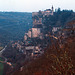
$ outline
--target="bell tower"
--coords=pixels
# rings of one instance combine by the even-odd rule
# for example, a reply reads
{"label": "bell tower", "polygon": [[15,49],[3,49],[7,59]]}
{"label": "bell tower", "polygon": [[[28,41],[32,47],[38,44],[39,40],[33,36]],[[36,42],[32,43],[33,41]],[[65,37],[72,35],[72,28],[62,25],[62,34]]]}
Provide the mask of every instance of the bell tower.
{"label": "bell tower", "polygon": [[52,12],[54,8],[52,4]]}
{"label": "bell tower", "polygon": [[52,14],[53,16],[54,9],[53,4],[51,10],[52,8]]}

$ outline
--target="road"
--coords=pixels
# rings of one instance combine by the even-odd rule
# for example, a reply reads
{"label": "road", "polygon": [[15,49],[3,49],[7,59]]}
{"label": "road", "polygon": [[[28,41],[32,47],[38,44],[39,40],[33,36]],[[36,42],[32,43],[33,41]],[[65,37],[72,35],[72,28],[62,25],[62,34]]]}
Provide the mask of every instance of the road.
{"label": "road", "polygon": [[7,62],[7,58],[3,57],[2,55],[3,51],[5,51],[7,46],[7,44],[0,52],[0,57],[2,57],[6,60],[4,61],[0,61],[1,63],[5,63],[12,67],[13,68],[12,64],[10,63],[12,62]]}
{"label": "road", "polygon": [[0,56],[2,56],[3,51],[5,51],[5,50],[7,46],[7,44],[0,52]]}

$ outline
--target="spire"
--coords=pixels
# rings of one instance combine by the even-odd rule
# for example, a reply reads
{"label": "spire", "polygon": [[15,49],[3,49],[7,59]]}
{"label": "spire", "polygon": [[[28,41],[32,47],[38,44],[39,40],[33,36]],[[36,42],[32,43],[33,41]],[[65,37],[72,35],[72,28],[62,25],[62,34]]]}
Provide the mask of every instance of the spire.
{"label": "spire", "polygon": [[52,6],[52,11],[54,8],[52,4]]}
{"label": "spire", "polygon": [[54,9],[53,4],[52,7],[52,14],[53,16]]}

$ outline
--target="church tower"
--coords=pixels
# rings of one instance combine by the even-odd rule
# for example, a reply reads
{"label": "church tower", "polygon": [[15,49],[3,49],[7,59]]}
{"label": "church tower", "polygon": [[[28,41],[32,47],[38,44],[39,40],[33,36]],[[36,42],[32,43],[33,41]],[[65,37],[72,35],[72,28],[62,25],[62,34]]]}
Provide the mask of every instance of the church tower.
{"label": "church tower", "polygon": [[52,4],[52,6],[52,11],[54,8]]}
{"label": "church tower", "polygon": [[51,10],[52,8],[52,14],[53,16],[54,9],[53,4]]}

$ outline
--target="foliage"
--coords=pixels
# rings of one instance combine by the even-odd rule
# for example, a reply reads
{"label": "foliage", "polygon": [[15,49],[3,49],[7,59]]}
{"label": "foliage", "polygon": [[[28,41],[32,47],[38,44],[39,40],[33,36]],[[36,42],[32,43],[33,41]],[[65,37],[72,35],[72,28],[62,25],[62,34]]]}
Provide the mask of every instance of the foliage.
{"label": "foliage", "polygon": [[[6,59],[7,57],[7,61],[8,61],[15,64],[17,63],[21,63],[21,60],[23,61],[25,59],[25,55],[16,48],[11,48],[13,47],[9,44],[6,49],[2,54]],[[22,60],[22,59],[23,59],[23,60]]]}
{"label": "foliage", "polygon": [[23,37],[25,32],[29,30],[28,29],[32,27],[32,13],[16,12],[0,12],[0,44],[1,42],[4,46],[5,45],[11,40],[21,40]]}
{"label": "foliage", "polygon": [[66,48],[62,49],[64,48],[58,50],[57,53],[59,54],[54,55],[56,54],[51,54],[52,60],[53,60],[53,64],[51,70],[53,71],[53,75],[56,75],[54,74],[59,75],[74,75],[75,74],[74,71],[74,66],[73,66],[71,57],[69,55],[68,50],[67,52],[68,47]]}
{"label": "foliage", "polygon": [[[0,62],[0,75],[3,75],[4,64]],[[2,61],[2,58],[0,56],[0,61]]]}
{"label": "foliage", "polygon": [[57,26],[62,27],[64,27],[66,24],[67,23],[72,20],[75,20],[75,12],[74,12],[71,10],[62,10],[62,12],[59,8],[55,13],[54,11],[54,15],[47,16],[43,17],[43,24],[46,26],[45,31],[47,31],[47,33],[50,29],[49,30],[50,26],[53,27],[59,27]]}
{"label": "foliage", "polygon": [[[38,58],[34,60],[31,61],[33,62],[25,63],[25,65],[23,67],[22,71],[19,70],[14,73],[13,75],[17,75],[15,74],[22,75],[31,75],[29,74],[34,75],[74,75],[75,73],[74,74],[75,70],[75,66],[74,68],[75,64],[74,62],[75,58],[74,53],[75,52],[74,49],[75,43],[74,45],[75,38],[73,37],[68,38],[70,37],[66,38],[68,39],[64,39],[64,43],[60,45],[60,44],[57,40],[56,42],[52,40],[52,45],[51,45],[44,50],[46,50],[44,54]],[[68,41],[71,40],[70,42]]]}

